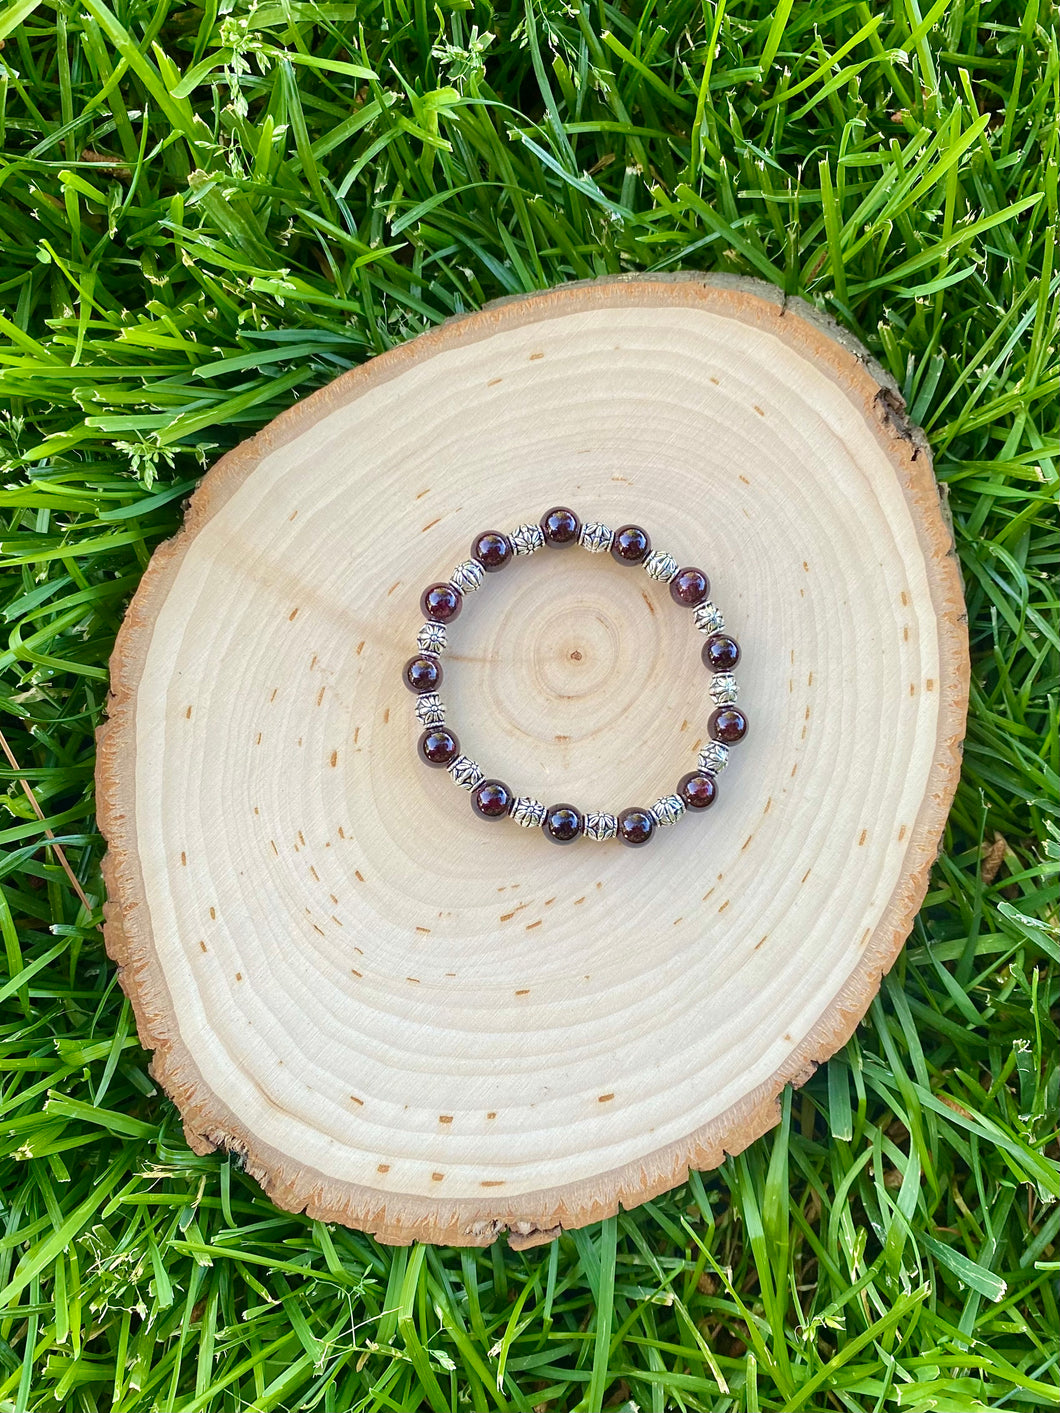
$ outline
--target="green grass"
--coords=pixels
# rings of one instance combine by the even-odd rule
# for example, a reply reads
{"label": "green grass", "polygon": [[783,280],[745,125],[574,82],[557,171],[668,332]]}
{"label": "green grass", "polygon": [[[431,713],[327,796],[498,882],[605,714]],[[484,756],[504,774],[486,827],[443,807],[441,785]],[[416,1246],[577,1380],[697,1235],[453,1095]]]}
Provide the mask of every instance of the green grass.
{"label": "green grass", "polygon": [[[0,10],[0,416],[3,729],[21,769],[4,768],[0,902],[0,1410],[600,1410],[1034,1410],[1054,1403],[1058,1361],[1057,1000],[1057,608],[1055,581],[1058,40],[1047,0],[798,0],[529,1],[525,9],[463,0],[260,1],[18,0]],[[659,1200],[533,1251],[386,1250],[364,1236],[275,1210],[231,1159],[190,1155],[173,1108],[154,1088],[99,932],[101,843],[93,818],[93,730],[106,706],[108,653],[136,581],[207,463],[341,370],[489,298],[605,273],[686,268],[750,273],[828,308],[888,366],[931,439],[953,513],[969,608],[974,677],[964,776],[927,901],[909,943],[852,1043],[785,1104],[783,1125],[738,1158]],[[56,854],[61,846],[88,901],[85,908]]]}

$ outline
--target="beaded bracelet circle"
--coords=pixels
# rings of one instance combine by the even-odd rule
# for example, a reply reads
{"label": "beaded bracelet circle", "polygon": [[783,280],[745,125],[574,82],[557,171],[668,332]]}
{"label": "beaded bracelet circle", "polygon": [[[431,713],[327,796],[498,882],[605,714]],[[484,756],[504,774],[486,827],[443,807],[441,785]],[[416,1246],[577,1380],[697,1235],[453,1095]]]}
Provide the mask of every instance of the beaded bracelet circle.
{"label": "beaded bracelet circle", "polygon": [[[717,779],[727,766],[730,747],[745,738],[748,725],[745,713],[736,705],[738,692],[734,671],[741,657],[738,642],[724,631],[723,615],[709,597],[708,575],[696,567],[681,567],[670,553],[653,549],[648,532],[634,524],[614,530],[598,522],[584,522],[568,507],[553,507],[535,524],[522,524],[507,534],[491,530],[475,536],[468,559],[457,565],[448,581],[430,584],[419,600],[425,621],[417,636],[418,651],[403,667],[403,681],[416,698],[415,714],[422,731],[418,744],[419,757],[428,766],[446,769],[455,783],[470,794],[473,811],[486,821],[509,817],[522,827],[540,828],[553,843],[568,844],[582,836],[601,843],[615,838],[631,848],[646,845],[660,828],[671,826],[688,812],[699,813],[712,805],[717,797]],[[593,553],[609,552],[620,565],[642,566],[652,579],[668,584],[673,602],[693,611],[695,625],[704,636],[702,661],[711,674],[709,689],[714,709],[706,724],[710,741],[700,750],[696,769],[682,776],[673,792],[662,796],[650,807],[630,807],[617,814],[595,811],[584,813],[566,802],[547,806],[534,798],[518,796],[501,780],[487,777],[477,763],[462,753],[457,736],[446,724],[446,711],[438,690],[444,677],[440,659],[447,649],[449,626],[460,616],[465,595],[480,588],[487,574],[499,572],[518,558],[547,548],[562,548],[577,544]]]}

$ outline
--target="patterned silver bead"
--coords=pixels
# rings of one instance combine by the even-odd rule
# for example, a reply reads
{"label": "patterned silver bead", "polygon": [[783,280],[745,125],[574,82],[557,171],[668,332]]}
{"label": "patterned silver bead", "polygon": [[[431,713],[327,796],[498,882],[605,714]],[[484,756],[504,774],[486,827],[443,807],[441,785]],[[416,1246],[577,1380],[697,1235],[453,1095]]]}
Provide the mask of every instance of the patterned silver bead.
{"label": "patterned silver bead", "polygon": [[582,523],[579,535],[579,541],[582,547],[592,553],[599,553],[609,551],[614,538],[614,532],[607,526],[600,522]]}
{"label": "patterned silver bead", "polygon": [[605,842],[615,838],[617,834],[618,822],[616,815],[602,812],[592,812],[585,815],[584,828],[585,837],[597,842]]}
{"label": "patterned silver bead", "polygon": [[738,698],[738,687],[735,676],[731,673],[718,673],[712,677],[709,687],[709,693],[716,706],[729,705],[735,703]]}
{"label": "patterned silver bead", "polygon": [[698,758],[699,769],[705,773],[718,776],[727,768],[729,754],[728,749],[723,743],[710,741],[700,750]]}
{"label": "patterned silver bead", "polygon": [[644,567],[649,576],[655,580],[661,582],[669,583],[677,576],[679,566],[672,555],[664,551],[652,551],[644,561]]}
{"label": "patterned silver bead", "polygon": [[677,794],[670,794],[660,798],[650,807],[650,812],[658,826],[662,827],[674,825],[685,812],[685,804]]}
{"label": "patterned silver bead", "polygon": [[724,627],[724,618],[719,608],[712,601],[708,600],[696,606],[694,613],[694,621],[699,631],[707,635],[711,635],[722,631]]}
{"label": "patterned silver bead", "polygon": [[482,565],[475,560],[469,559],[457,565],[450,576],[449,582],[462,593],[472,592],[478,589],[481,585],[485,576],[485,571]]}
{"label": "patterned silver bead", "polygon": [[444,653],[448,646],[446,625],[439,623],[427,622],[420,629],[417,636],[417,645],[420,651],[437,655]]}
{"label": "patterned silver bead", "polygon": [[529,555],[543,548],[544,544],[544,536],[539,524],[524,524],[515,528],[509,535],[516,555]]}
{"label": "patterned silver bead", "polygon": [[546,814],[546,807],[537,800],[527,797],[517,797],[512,804],[510,815],[511,819],[521,826],[528,828],[542,827]]}
{"label": "patterned silver bead", "polygon": [[417,696],[415,703],[415,712],[417,720],[423,727],[428,728],[443,726],[445,719],[445,709],[439,694],[434,692],[428,692]]}
{"label": "patterned silver bead", "polygon": [[481,783],[484,778],[483,772],[476,762],[462,754],[456,757],[447,768],[452,779],[458,786],[468,791],[472,791]]}

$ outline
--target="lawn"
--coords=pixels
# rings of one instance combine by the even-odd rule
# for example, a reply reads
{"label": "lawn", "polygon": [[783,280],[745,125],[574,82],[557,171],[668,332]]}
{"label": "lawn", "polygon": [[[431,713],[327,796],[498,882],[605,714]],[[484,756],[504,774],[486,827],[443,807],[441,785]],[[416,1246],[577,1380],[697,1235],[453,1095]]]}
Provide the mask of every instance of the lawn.
{"label": "lawn", "polygon": [[[299,0],[13,0],[0,10],[0,456],[4,851],[0,884],[0,1410],[590,1410],[1035,1410],[1056,1401],[1058,1351],[1057,1052],[1057,605],[1055,581],[1058,45],[1055,10],[1000,0],[647,0],[639,6],[579,0],[303,3]],[[230,1158],[190,1154],[174,1107],[155,1087],[101,937],[100,840],[93,817],[94,729],[106,710],[108,657],[129,595],[207,465],[280,411],[351,366],[487,299],[597,275],[681,269],[751,274],[827,309],[888,367],[929,438],[949,500],[966,588],[974,669],[964,775],[927,899],[909,942],[852,1042],[784,1103],[782,1125],[737,1158],[659,1199],[535,1250],[386,1249],[365,1236],[276,1210]]]}

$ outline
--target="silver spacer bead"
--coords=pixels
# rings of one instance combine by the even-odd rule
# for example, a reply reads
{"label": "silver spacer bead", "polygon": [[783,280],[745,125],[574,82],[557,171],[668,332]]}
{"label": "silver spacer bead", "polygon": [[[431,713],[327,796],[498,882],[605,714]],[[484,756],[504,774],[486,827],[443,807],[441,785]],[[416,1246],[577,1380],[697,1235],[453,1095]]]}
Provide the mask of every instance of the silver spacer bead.
{"label": "silver spacer bead", "polygon": [[511,819],[521,826],[528,828],[542,827],[546,814],[546,807],[537,800],[527,797],[517,797],[512,804],[510,815]]}
{"label": "silver spacer bead", "polygon": [[482,565],[475,560],[470,559],[458,564],[450,576],[449,582],[462,593],[468,593],[477,590],[481,585],[485,576],[485,571]]}
{"label": "silver spacer bead", "polygon": [[675,824],[685,812],[685,804],[677,794],[670,794],[660,798],[650,807],[650,813],[658,826],[663,827]]}
{"label": "silver spacer bead", "polygon": [[729,705],[735,703],[738,698],[738,686],[735,676],[731,673],[718,673],[712,677],[709,687],[709,693],[716,706]]}
{"label": "silver spacer bead", "polygon": [[582,523],[579,535],[579,544],[591,553],[599,553],[609,551],[614,540],[614,532],[607,526],[599,522]]}
{"label": "silver spacer bead", "polygon": [[451,777],[456,784],[467,791],[472,791],[483,781],[484,775],[480,767],[473,760],[462,754],[455,758],[447,768]]}
{"label": "silver spacer bead", "polygon": [[728,749],[723,743],[710,741],[700,750],[698,758],[699,769],[705,773],[718,776],[727,768],[729,754]]}
{"label": "silver spacer bead", "polygon": [[600,812],[587,813],[584,822],[584,833],[587,838],[599,842],[605,842],[613,839],[617,836],[618,822],[616,815]]}
{"label": "silver spacer bead", "polygon": [[415,704],[415,712],[417,720],[423,727],[428,728],[442,726],[445,720],[445,709],[439,694],[434,692],[428,692],[417,696]]}
{"label": "silver spacer bead", "polygon": [[437,655],[445,652],[448,646],[446,625],[427,621],[420,629],[417,636],[417,645],[421,651]]}
{"label": "silver spacer bead", "polygon": [[669,583],[677,576],[679,566],[672,555],[664,551],[652,551],[644,561],[644,567],[649,576],[657,581]]}
{"label": "silver spacer bead", "polygon": [[699,631],[707,635],[711,635],[722,631],[724,627],[724,618],[719,608],[712,601],[708,600],[696,606],[694,610],[694,621]]}
{"label": "silver spacer bead", "polygon": [[516,555],[529,555],[543,548],[544,544],[544,536],[539,524],[524,524],[515,528],[509,535]]}

